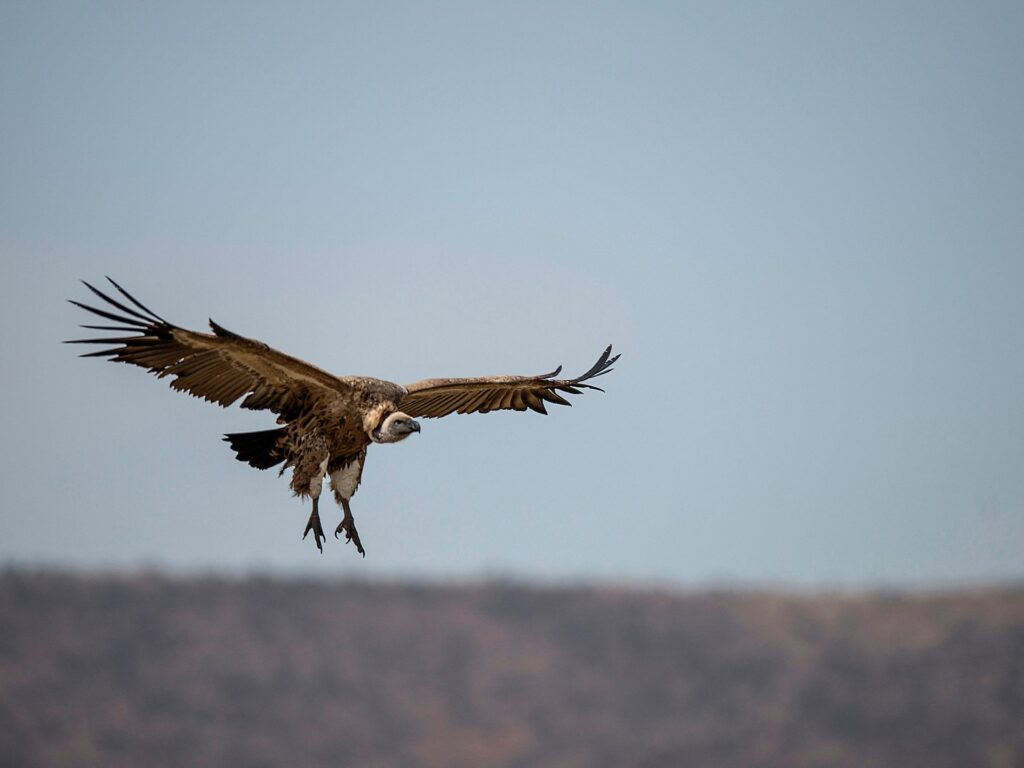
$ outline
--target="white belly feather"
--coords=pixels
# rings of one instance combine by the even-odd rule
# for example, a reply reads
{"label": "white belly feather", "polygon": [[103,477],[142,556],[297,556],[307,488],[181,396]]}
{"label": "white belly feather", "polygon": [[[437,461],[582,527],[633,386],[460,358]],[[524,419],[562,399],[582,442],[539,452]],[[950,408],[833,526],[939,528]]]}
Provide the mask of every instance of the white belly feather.
{"label": "white belly feather", "polygon": [[359,484],[362,467],[362,461],[355,460],[346,466],[336,470],[330,474],[331,486],[336,495],[346,499],[352,498]]}

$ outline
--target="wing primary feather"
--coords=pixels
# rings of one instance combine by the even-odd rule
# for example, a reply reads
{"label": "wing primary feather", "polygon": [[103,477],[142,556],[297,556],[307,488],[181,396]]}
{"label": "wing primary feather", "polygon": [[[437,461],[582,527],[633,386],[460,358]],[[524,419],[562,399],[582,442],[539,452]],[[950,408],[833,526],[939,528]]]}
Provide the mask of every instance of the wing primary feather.
{"label": "wing primary feather", "polygon": [[561,371],[563,366],[559,364],[554,370],[548,373],[542,374],[534,377],[540,379],[547,379],[552,378],[558,375]]}
{"label": "wing primary feather", "polygon": [[117,343],[124,344],[148,337],[145,336],[132,336],[130,337],[110,337],[90,339],[84,339],[66,340],[61,343],[69,344],[84,344],[107,343]]}
{"label": "wing primary feather", "polygon": [[538,413],[547,415],[546,409],[544,405],[544,401],[534,392],[527,390],[524,393],[524,400],[526,405],[532,410]]}
{"label": "wing primary feather", "polygon": [[208,321],[209,325],[216,335],[225,338],[232,338],[236,339],[241,338],[240,336],[218,324],[210,318]]}
{"label": "wing primary feather", "polygon": [[106,278],[120,293],[137,307],[165,325],[172,325],[140,302],[126,290],[110,277],[106,275]]}
{"label": "wing primary feather", "polygon": [[140,329],[136,327],[116,326],[95,325],[87,324],[82,324],[78,326],[84,329],[114,331],[139,333]]}
{"label": "wing primary feather", "polygon": [[613,348],[610,344],[604,351],[595,364],[587,372],[573,380],[574,383],[585,381],[598,375],[598,372],[610,365],[615,361],[608,362]]}
{"label": "wing primary feather", "polygon": [[612,362],[606,363],[606,367],[592,377],[590,378],[595,378],[606,374],[611,372],[615,370],[612,366]]}
{"label": "wing primary feather", "polygon": [[121,352],[121,348],[115,348],[103,350],[80,354],[79,357],[87,358],[92,357],[112,357],[116,359],[118,354]]}
{"label": "wing primary feather", "polygon": [[536,392],[543,399],[555,404],[569,406],[571,407],[572,403],[568,400],[560,396],[556,391],[549,389],[541,389]]}
{"label": "wing primary feather", "polygon": [[96,308],[74,300],[67,300],[73,304],[92,313],[110,320],[117,322],[137,325],[141,329],[148,327],[148,324],[131,318],[117,315],[107,311]]}
{"label": "wing primary feather", "polygon": [[147,325],[153,323],[153,318],[143,314],[134,309],[123,304],[107,295],[83,279],[81,282],[94,294],[111,305],[128,314],[144,321]]}

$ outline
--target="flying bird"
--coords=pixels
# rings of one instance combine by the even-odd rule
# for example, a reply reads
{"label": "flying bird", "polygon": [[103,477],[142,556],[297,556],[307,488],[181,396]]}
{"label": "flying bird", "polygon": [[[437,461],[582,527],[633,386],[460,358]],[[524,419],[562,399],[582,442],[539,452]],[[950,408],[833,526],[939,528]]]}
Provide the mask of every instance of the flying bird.
{"label": "flying bird", "polygon": [[82,281],[107,307],[102,309],[69,299],[75,305],[117,325],[81,325],[87,329],[132,334],[71,340],[64,343],[101,345],[105,348],[81,355],[137,365],[161,378],[170,377],[170,387],[227,407],[242,398],[240,407],[276,413],[278,428],[224,435],[238,460],[262,470],[281,465],[279,475],[292,468],[290,487],[296,496],[312,499],[312,510],[302,538],[311,533],[321,554],[326,537],[319,516],[319,498],[326,475],[344,516],[334,532],[336,538],[342,533],[365,556],[349,502],[359,486],[369,445],[400,442],[421,429],[417,419],[505,410],[546,412],[545,403],[572,405],[560,393],[578,395],[586,389],[604,391],[586,382],[610,372],[617,358],[609,345],[589,371],[573,379],[555,379],[562,367],[542,375],[428,379],[404,386],[376,378],[333,375],[306,362],[280,352],[259,341],[243,337],[210,320],[211,333],[193,332],[162,319],[108,277],[120,300]]}

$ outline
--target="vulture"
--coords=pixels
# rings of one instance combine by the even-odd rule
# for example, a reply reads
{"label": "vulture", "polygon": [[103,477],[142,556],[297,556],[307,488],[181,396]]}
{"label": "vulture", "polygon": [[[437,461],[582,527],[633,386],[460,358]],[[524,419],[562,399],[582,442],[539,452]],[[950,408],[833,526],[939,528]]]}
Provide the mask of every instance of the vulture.
{"label": "vulture", "polygon": [[302,538],[311,532],[321,554],[326,537],[319,516],[319,500],[325,475],[344,514],[334,534],[343,534],[365,558],[365,551],[356,528],[350,502],[359,485],[369,445],[397,443],[420,431],[418,419],[503,410],[547,412],[545,404],[572,405],[562,394],[578,395],[587,389],[604,391],[588,382],[610,372],[618,357],[609,345],[590,369],[577,378],[557,379],[562,366],[542,375],[428,379],[404,386],[372,377],[333,375],[306,362],[280,352],[257,340],[243,337],[210,320],[211,333],[193,332],[163,320],[108,276],[117,298],[81,281],[104,305],[97,307],[69,299],[71,303],[115,325],[83,325],[79,327],[118,334],[98,338],[74,339],[64,343],[100,345],[104,348],[81,355],[137,365],[161,378],[170,377],[170,387],[227,407],[241,399],[241,408],[273,411],[278,427],[267,430],[226,434],[223,438],[241,461],[261,470],[281,465],[279,475],[292,468],[290,487],[296,496],[312,499],[312,510]]}

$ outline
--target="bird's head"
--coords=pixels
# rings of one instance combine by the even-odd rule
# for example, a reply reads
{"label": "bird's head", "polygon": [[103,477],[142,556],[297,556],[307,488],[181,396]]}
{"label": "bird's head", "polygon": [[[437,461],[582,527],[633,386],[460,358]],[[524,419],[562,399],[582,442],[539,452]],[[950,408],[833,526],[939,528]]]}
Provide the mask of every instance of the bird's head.
{"label": "bird's head", "polygon": [[373,432],[372,439],[379,443],[391,443],[401,441],[413,433],[421,431],[419,423],[403,412],[393,412],[387,416]]}

